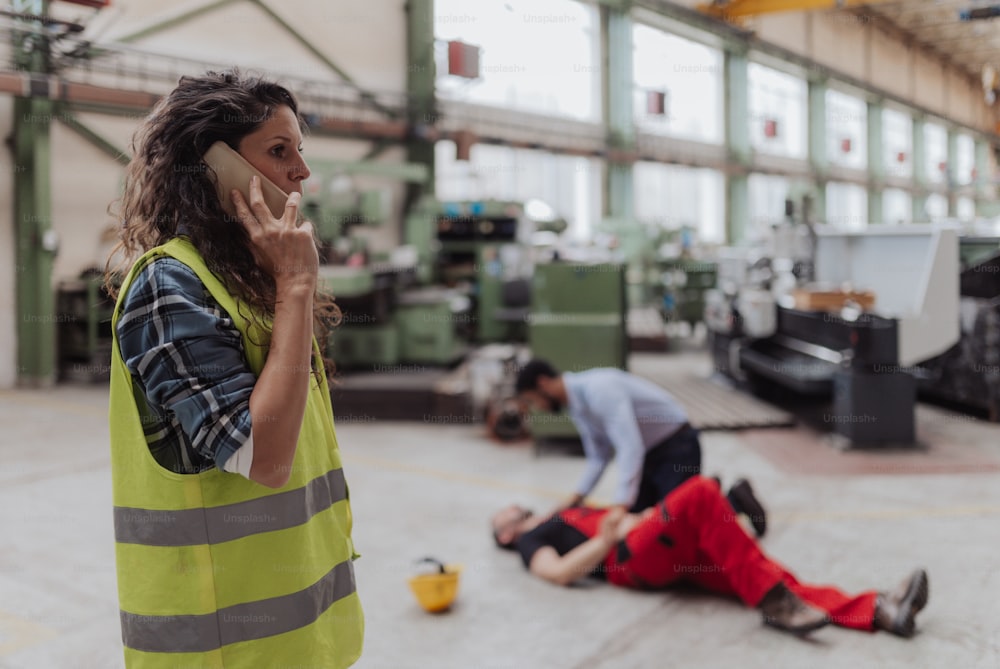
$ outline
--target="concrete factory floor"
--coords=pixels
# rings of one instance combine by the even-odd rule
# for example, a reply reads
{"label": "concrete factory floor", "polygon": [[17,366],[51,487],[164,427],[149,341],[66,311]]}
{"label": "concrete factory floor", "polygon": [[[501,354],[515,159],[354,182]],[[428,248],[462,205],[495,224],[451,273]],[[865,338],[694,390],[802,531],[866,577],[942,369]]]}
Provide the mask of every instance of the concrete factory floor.
{"label": "concrete factory floor", "polygon": [[[338,433],[355,510],[358,586],[367,613],[367,638],[361,668],[510,669],[722,667],[737,669],[999,667],[1000,659],[1000,427],[922,404],[917,412],[921,451],[904,453],[839,452],[806,427],[703,434],[704,469],[730,483],[739,475],[750,476],[770,513],[770,527],[762,546],[805,580],[838,584],[849,591],[890,587],[917,565],[928,568],[931,586],[930,604],[918,618],[919,634],[911,640],[828,627],[803,640],[762,627],[758,614],[733,601],[691,591],[641,594],[595,583],[563,590],[528,576],[516,555],[495,549],[487,528],[491,511],[513,500],[544,510],[570,491],[583,465],[581,458],[551,450],[536,456],[527,444],[503,446],[488,439],[479,424],[373,423],[360,416],[338,418]],[[0,668],[89,668],[122,667],[113,557],[106,387],[65,385],[46,391],[6,391],[0,398]],[[465,564],[458,601],[449,613],[434,616],[420,611],[405,582],[415,560],[428,555]],[[599,498],[608,499],[615,478],[612,470],[601,484]]]}

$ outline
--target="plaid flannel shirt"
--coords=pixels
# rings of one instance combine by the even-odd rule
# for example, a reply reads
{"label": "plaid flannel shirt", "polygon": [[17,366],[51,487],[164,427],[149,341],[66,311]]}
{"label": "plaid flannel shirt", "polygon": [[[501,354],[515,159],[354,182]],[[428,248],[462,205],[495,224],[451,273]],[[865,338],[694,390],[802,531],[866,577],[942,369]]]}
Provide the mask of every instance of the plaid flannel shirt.
{"label": "plaid flannel shirt", "polygon": [[128,290],[117,326],[117,333],[123,360],[143,392],[147,407],[140,407],[146,439],[152,455],[161,466],[178,473],[195,473],[214,467],[222,469],[227,460],[251,437],[249,399],[257,378],[247,365],[240,334],[233,321],[211,296],[192,269],[173,258],[156,258],[138,274]]}

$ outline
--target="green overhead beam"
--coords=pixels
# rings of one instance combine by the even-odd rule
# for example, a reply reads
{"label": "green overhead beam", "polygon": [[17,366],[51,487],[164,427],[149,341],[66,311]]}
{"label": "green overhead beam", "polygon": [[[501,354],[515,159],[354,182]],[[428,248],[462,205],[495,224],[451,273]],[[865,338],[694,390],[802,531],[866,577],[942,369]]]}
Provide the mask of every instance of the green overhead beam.
{"label": "green overhead beam", "polygon": [[356,84],[352,77],[335,63],[279,15],[272,10],[266,3],[261,0],[248,0],[265,12],[274,22],[280,26],[302,46],[331,70],[339,76],[346,82],[350,84]]}
{"label": "green overhead beam", "polygon": [[400,164],[394,163],[335,161],[318,159],[311,162],[316,166],[322,165],[325,170],[346,175],[367,175],[387,178],[408,183],[426,185],[428,183],[431,172],[425,164],[407,163]]}
{"label": "green overhead beam", "polygon": [[361,161],[366,161],[373,160],[383,153],[394,144],[384,139],[375,141],[367,152],[362,156]]}
{"label": "green overhead beam", "polygon": [[165,19],[125,35],[116,39],[117,42],[128,44],[152,35],[177,26],[214,11],[239,0],[216,0]]}
{"label": "green overhead beam", "polygon": [[619,12],[628,12],[635,3],[634,0],[596,0],[598,5],[606,7]]}
{"label": "green overhead beam", "polygon": [[69,111],[65,105],[59,105],[56,118],[70,129],[114,160],[125,167],[130,161],[128,153],[121,149],[98,133],[83,123]]}
{"label": "green overhead beam", "polygon": [[[359,87],[352,77],[262,0],[248,0],[266,14],[275,23],[311,54],[344,81],[366,96],[379,111],[393,115],[390,110],[374,102],[374,97]],[[150,25],[121,37],[117,41],[124,43],[131,43],[163,31],[183,24],[241,0],[215,0],[200,6]],[[99,48],[91,51],[94,56],[103,52]]]}

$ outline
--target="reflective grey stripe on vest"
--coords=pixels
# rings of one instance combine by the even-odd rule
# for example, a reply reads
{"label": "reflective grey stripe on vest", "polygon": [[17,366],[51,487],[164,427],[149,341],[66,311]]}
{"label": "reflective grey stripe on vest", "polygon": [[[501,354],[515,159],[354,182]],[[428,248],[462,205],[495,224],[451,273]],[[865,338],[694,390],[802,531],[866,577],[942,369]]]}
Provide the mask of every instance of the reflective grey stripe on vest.
{"label": "reflective grey stripe on vest", "polygon": [[336,469],[314,479],[301,488],[234,504],[192,509],[165,511],[126,507],[114,507],[115,536],[118,543],[140,544],[155,546],[183,546],[221,543],[260,533],[285,529],[304,524],[315,515],[346,498],[346,485],[342,469]]}
{"label": "reflective grey stripe on vest", "polygon": [[120,611],[124,646],[146,652],[208,652],[232,643],[263,638],[295,630],[311,624],[337,601],[355,592],[356,587],[352,563],[348,560],[337,565],[316,583],[293,594],[231,606],[210,614],[159,616],[141,615]]}

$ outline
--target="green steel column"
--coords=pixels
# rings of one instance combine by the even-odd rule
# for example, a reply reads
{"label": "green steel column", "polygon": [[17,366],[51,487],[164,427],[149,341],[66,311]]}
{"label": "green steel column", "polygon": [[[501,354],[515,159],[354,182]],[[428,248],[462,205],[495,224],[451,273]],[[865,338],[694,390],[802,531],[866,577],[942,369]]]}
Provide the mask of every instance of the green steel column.
{"label": "green steel column", "polygon": [[979,216],[983,209],[982,205],[987,201],[993,201],[992,190],[990,183],[990,165],[989,160],[990,144],[978,139],[975,143],[975,167],[976,177],[974,181],[975,195],[976,215]]}
{"label": "green steel column", "polygon": [[913,178],[912,178],[914,189],[912,201],[913,222],[928,222],[929,218],[926,211],[928,181],[926,171],[926,147],[924,131],[925,121],[922,116],[914,116],[912,125],[913,135],[912,141],[913,145]]}
{"label": "green steel column", "polygon": [[816,200],[814,204],[814,209],[816,220],[822,222],[828,218],[827,207],[826,188],[828,177],[829,159],[827,153],[827,110],[826,99],[827,83],[825,79],[811,79],[808,83],[808,150],[809,162],[814,176]]}
{"label": "green steel column", "polygon": [[727,157],[733,168],[729,170],[726,179],[726,243],[737,244],[745,238],[750,222],[748,176],[752,163],[752,149],[750,140],[748,60],[745,52],[728,50],[724,54],[724,82],[726,145]]}
{"label": "green steel column", "polygon": [[954,218],[958,216],[958,198],[957,189],[959,188],[958,179],[958,140],[959,134],[954,127],[949,127],[947,137],[947,146],[946,163],[947,167],[945,178],[947,186],[948,216]]}
{"label": "green steel column", "polygon": [[869,102],[867,108],[868,181],[868,224],[884,222],[883,209],[883,195],[885,172],[883,129],[883,106],[881,102]]}
{"label": "green steel column", "polygon": [[[46,96],[16,97],[14,101],[13,143],[14,165],[14,195],[17,319],[17,359],[19,384],[35,386],[51,385],[55,380],[56,322],[52,276],[55,242],[51,223],[50,144],[49,129],[54,106]],[[18,68],[43,75],[49,70],[48,41],[42,36],[14,31],[13,35]],[[15,10],[43,14],[47,12],[48,2],[19,2],[13,6]],[[37,77],[37,86],[47,85],[43,77]]]}
{"label": "green steel column", "polygon": [[437,119],[436,96],[435,92],[436,78],[434,51],[434,0],[407,0],[406,6],[407,18],[407,92],[409,97],[408,120],[413,131],[407,143],[407,161],[425,165],[429,171],[427,184],[411,183],[407,185],[404,214],[417,202],[428,188],[433,195],[435,179],[435,142],[424,135],[425,131],[433,128]]}
{"label": "green steel column", "polygon": [[[632,22],[626,4],[618,7],[600,6],[600,18],[601,52],[604,56],[602,64],[602,91],[603,111],[609,144],[614,150],[629,153],[636,149],[636,137],[633,113],[633,65]],[[606,162],[605,196],[605,214],[626,224],[634,217],[634,191],[633,166],[631,161],[616,161],[612,159]]]}

